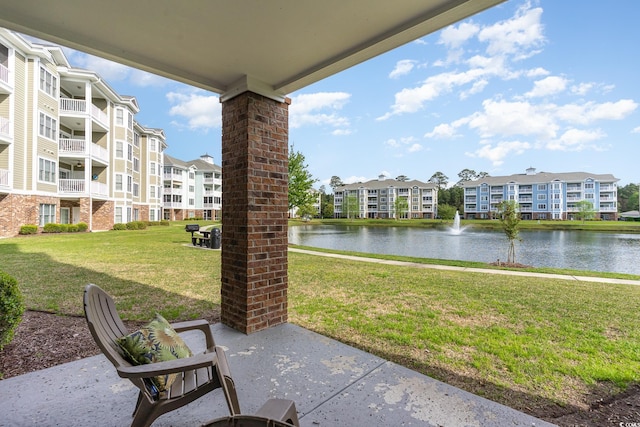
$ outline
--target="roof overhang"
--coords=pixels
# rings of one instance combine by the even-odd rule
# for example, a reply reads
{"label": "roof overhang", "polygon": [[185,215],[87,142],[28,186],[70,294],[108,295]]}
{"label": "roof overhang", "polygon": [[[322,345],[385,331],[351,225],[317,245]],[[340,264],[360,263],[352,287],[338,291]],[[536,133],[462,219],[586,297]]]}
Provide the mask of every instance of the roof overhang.
{"label": "roof overhang", "polygon": [[52,2],[37,0],[0,0],[0,26],[102,57],[230,97],[247,89],[272,97],[281,97],[385,52],[426,35],[504,1],[500,0],[398,0],[393,2],[362,0],[271,0],[267,1],[175,0],[59,0]]}

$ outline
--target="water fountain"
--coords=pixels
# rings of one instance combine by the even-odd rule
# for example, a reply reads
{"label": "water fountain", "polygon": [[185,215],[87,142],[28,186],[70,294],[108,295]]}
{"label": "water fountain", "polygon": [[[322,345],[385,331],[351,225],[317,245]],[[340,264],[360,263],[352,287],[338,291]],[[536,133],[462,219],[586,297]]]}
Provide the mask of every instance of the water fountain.
{"label": "water fountain", "polygon": [[461,234],[464,228],[461,228],[460,223],[460,218],[459,211],[456,211],[454,218],[453,226],[451,227],[450,228],[451,234],[457,235]]}

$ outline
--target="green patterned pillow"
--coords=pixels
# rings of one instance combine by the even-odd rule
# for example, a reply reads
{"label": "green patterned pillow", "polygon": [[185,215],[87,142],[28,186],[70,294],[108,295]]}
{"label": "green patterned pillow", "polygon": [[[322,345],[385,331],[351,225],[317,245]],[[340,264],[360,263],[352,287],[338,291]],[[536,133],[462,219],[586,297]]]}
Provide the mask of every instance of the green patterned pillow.
{"label": "green patterned pillow", "polygon": [[[118,339],[118,344],[122,349],[125,357],[133,364],[138,365],[184,358],[192,356],[192,352],[163,316],[156,314],[155,319],[143,327],[139,330]],[[158,392],[163,392],[169,389],[179,374],[167,374],[152,378],[152,383],[156,387]],[[153,387],[150,388],[153,394]]]}

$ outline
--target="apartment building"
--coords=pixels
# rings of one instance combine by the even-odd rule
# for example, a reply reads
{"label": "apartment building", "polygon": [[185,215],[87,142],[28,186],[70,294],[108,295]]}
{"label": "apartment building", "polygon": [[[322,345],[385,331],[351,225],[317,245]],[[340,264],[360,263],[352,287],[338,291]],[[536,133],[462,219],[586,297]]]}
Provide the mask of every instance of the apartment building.
{"label": "apartment building", "polygon": [[[339,186],[334,189],[334,217],[339,218],[353,217],[364,218],[378,218],[382,219],[393,218],[418,218],[431,219],[437,216],[438,191],[436,185],[415,180],[400,181],[393,179],[386,179],[385,175],[380,175],[378,179],[365,182]],[[396,212],[397,198],[405,198],[407,210],[403,212]]]}
{"label": "apartment building", "polygon": [[507,176],[487,177],[474,181],[460,183],[464,190],[464,218],[469,219],[493,218],[500,202],[511,199],[518,203],[522,219],[545,220],[568,220],[576,218],[576,214],[579,210],[577,203],[585,200],[591,202],[597,218],[604,220],[617,220],[617,178],[610,174],[596,174],[581,172],[558,173],[536,172],[536,168],[528,168],[524,174],[516,174]]}
{"label": "apartment building", "polygon": [[164,219],[171,220],[180,220],[197,217],[209,220],[220,220],[222,204],[222,171],[220,166],[215,165],[213,157],[206,154],[195,160],[185,162],[164,154],[163,195]]}
{"label": "apartment building", "polygon": [[71,67],[61,48],[31,42],[16,33],[0,28],[0,237],[16,235],[23,224],[69,223],[86,222],[92,231],[112,229],[114,223],[136,220],[159,220],[162,214],[163,152],[167,146],[163,130],[146,128],[134,120],[139,107],[134,97],[118,95],[96,72]]}

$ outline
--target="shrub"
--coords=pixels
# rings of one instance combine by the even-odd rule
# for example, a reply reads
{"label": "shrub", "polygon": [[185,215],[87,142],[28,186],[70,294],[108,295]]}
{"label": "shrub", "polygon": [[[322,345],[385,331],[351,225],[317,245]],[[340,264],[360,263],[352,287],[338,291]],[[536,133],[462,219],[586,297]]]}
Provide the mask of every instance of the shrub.
{"label": "shrub", "polygon": [[84,222],[80,222],[76,224],[79,232],[86,232],[88,229],[88,224],[87,224]]}
{"label": "shrub", "polygon": [[20,227],[19,234],[21,235],[25,235],[36,234],[38,230],[38,226],[34,224],[27,224]]}
{"label": "shrub", "polygon": [[127,223],[126,224],[126,229],[129,230],[142,230],[147,228],[147,226],[146,222],[142,221],[132,221]]}
{"label": "shrub", "polygon": [[49,223],[48,223],[44,225],[43,229],[43,233],[59,233],[63,231],[63,224]]}
{"label": "shrub", "polygon": [[78,232],[79,230],[79,228],[77,224],[67,224],[66,227],[66,231],[69,232]]}
{"label": "shrub", "polygon": [[11,276],[5,273],[0,271],[0,350],[12,340],[16,329],[21,320],[22,315],[25,309],[22,295],[18,287],[17,281]]}
{"label": "shrub", "polygon": [[124,223],[117,223],[113,225],[113,230],[125,230],[127,229],[127,225]]}

